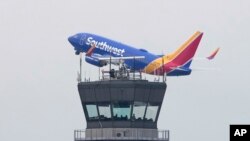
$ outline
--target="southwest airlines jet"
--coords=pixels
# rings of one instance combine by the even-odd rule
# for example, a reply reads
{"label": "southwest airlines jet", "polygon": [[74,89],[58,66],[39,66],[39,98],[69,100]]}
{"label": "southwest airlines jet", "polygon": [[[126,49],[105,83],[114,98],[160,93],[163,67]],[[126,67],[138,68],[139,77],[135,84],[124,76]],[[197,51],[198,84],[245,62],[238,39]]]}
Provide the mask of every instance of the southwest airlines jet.
{"label": "southwest airlines jet", "polygon": [[[107,63],[111,63],[116,60],[123,60],[126,67],[132,70],[141,71],[148,74],[157,75],[161,75],[165,74],[168,76],[180,76],[189,75],[191,72],[190,66],[203,34],[202,32],[197,31],[182,45],[178,49],[172,53],[165,55],[156,55],[151,53],[144,49],[138,49],[134,47],[103,37],[94,34],[86,33],[79,33],[68,38],[69,42],[71,43],[74,48],[76,55],[78,55],[83,52],[86,52],[85,61],[93,65],[100,67],[107,65]],[[209,60],[213,59],[219,50],[219,48],[206,58]]]}

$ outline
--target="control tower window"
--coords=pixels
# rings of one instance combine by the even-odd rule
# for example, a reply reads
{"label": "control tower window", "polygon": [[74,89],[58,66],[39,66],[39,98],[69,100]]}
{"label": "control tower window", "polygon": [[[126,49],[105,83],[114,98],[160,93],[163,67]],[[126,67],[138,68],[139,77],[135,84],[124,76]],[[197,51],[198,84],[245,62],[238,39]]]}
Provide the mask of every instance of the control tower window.
{"label": "control tower window", "polygon": [[114,120],[126,120],[130,119],[131,108],[131,104],[128,102],[117,102],[113,104],[113,116]]}
{"label": "control tower window", "polygon": [[109,104],[98,104],[99,115],[101,116],[99,116],[100,120],[110,120],[111,118],[111,105]]}
{"label": "control tower window", "polygon": [[145,120],[155,122],[156,116],[158,111],[159,105],[157,104],[148,103],[147,109],[145,117]]}
{"label": "control tower window", "polygon": [[132,118],[131,116],[132,121],[135,120],[143,120],[144,114],[145,116],[146,103],[144,102],[134,102],[133,111]]}
{"label": "control tower window", "polygon": [[88,113],[88,116],[89,120],[97,120],[98,118],[98,114],[96,104],[86,104],[86,108]]}

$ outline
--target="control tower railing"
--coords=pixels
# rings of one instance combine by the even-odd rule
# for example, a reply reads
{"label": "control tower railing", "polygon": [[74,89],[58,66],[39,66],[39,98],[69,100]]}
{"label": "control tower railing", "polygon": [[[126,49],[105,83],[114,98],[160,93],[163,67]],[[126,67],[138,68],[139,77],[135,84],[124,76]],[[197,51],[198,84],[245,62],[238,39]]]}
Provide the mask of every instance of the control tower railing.
{"label": "control tower railing", "polygon": [[142,78],[142,72],[138,71],[132,71],[128,69],[120,70],[116,70],[112,69],[109,71],[104,71],[103,69],[102,73],[102,77],[101,80],[115,80],[120,79],[135,80],[141,80]]}
{"label": "control tower railing", "polygon": [[[147,131],[139,129],[128,130],[124,132],[121,132],[121,130],[114,128],[108,129],[102,128],[104,129],[99,129],[99,131],[93,130],[75,130],[74,133],[74,141],[85,141],[104,140],[127,140],[154,141],[169,141],[169,131],[167,130],[149,130]],[[107,131],[109,132],[107,135]]]}

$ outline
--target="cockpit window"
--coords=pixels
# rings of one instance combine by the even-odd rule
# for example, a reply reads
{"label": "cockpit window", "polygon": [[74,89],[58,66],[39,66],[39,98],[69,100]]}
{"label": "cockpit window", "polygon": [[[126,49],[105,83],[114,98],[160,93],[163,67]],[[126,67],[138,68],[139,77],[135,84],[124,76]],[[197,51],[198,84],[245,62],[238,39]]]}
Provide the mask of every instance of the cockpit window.
{"label": "cockpit window", "polygon": [[86,35],[84,34],[79,34],[80,39],[79,42],[80,45],[84,45],[86,39]]}
{"label": "cockpit window", "polygon": [[78,36],[77,34],[72,37],[76,39]]}

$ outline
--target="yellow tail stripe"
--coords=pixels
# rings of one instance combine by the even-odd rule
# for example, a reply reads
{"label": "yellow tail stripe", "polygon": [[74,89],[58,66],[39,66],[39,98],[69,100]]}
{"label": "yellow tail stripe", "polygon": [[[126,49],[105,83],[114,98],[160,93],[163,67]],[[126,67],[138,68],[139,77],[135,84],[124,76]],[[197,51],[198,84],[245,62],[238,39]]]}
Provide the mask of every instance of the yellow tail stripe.
{"label": "yellow tail stripe", "polygon": [[152,73],[157,69],[161,67],[164,61],[164,65],[165,64],[170,62],[180,54],[184,49],[198,37],[198,36],[202,33],[198,31],[195,33],[183,44],[174,52],[170,54],[166,55],[165,55],[162,57],[160,57],[156,59],[150,63],[144,68],[144,72],[147,73]]}

